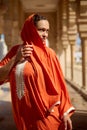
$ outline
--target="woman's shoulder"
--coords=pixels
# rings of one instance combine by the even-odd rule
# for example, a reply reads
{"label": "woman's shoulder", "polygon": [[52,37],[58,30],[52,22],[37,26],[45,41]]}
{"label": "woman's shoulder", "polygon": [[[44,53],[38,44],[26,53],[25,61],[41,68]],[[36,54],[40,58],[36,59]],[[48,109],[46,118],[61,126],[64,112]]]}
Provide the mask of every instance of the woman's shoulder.
{"label": "woman's shoulder", "polygon": [[48,50],[49,54],[55,56],[56,54],[55,50],[51,49],[53,48],[47,47],[47,52]]}
{"label": "woman's shoulder", "polygon": [[6,55],[2,60],[3,61],[6,59],[11,59],[16,53],[20,45],[21,44],[16,44],[18,45],[15,45],[11,47]]}
{"label": "woman's shoulder", "polygon": [[13,46],[9,49],[12,50],[16,51],[19,47],[21,44],[17,44]]}
{"label": "woman's shoulder", "polygon": [[16,53],[18,49],[21,45],[22,44],[17,44],[15,45],[10,48],[8,53],[13,54],[13,55],[16,54]]}

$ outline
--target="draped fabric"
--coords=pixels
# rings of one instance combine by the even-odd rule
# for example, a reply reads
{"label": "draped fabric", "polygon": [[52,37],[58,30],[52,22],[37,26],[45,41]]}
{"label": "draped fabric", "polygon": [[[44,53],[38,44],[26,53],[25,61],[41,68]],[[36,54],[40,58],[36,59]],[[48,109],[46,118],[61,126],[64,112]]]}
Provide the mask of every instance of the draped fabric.
{"label": "draped fabric", "polygon": [[[74,109],[70,101],[70,98],[68,92],[66,88],[66,84],[64,78],[60,65],[59,61],[54,51],[43,44],[41,39],[38,34],[36,28],[33,23],[33,15],[27,18],[25,22],[21,32],[21,37],[23,41],[23,44],[25,44],[27,40],[28,43],[33,45],[33,52],[31,56],[25,60],[14,66],[9,75],[10,79],[9,81],[11,86],[11,93],[13,109],[14,117],[18,130],[58,130],[58,128],[61,122],[61,120],[63,116],[66,112],[69,113],[73,113]],[[9,52],[4,59],[0,62],[0,66],[2,66],[8,63],[11,58],[15,55],[20,45],[15,45]],[[21,67],[20,71],[18,71],[19,69],[17,68]],[[16,80],[19,79],[18,81]]]}

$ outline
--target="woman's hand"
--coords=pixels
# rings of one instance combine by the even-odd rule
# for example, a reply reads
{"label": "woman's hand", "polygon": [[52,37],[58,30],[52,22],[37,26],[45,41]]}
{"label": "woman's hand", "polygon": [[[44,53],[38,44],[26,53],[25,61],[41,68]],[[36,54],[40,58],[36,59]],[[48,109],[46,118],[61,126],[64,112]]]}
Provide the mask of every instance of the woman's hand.
{"label": "woman's hand", "polygon": [[65,130],[72,130],[72,122],[68,114],[66,116],[65,114],[63,118],[64,126]]}
{"label": "woman's hand", "polygon": [[27,43],[26,45],[21,45],[18,50],[15,58],[15,63],[16,63],[24,59],[25,59],[31,55],[33,51],[33,45]]}
{"label": "woman's hand", "polygon": [[32,53],[33,51],[33,45],[29,44],[25,44],[27,45],[23,45],[21,48],[22,57],[25,58],[29,57]]}
{"label": "woman's hand", "polygon": [[17,54],[13,57],[12,58],[7,64],[0,68],[0,81],[2,81],[6,79],[8,79],[8,77],[9,73],[14,65],[21,61],[23,60],[21,59],[24,59],[28,57],[32,54],[33,50],[33,49],[32,45],[26,44],[28,45],[20,45],[19,50],[18,48]]}

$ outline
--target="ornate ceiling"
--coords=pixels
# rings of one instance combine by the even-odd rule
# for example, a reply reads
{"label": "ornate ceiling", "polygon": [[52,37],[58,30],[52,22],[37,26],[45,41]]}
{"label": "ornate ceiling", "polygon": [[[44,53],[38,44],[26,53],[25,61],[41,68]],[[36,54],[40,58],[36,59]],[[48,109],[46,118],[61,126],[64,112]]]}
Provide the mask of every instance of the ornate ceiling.
{"label": "ornate ceiling", "polygon": [[56,11],[57,8],[58,0],[19,0],[21,1],[25,12],[52,12]]}

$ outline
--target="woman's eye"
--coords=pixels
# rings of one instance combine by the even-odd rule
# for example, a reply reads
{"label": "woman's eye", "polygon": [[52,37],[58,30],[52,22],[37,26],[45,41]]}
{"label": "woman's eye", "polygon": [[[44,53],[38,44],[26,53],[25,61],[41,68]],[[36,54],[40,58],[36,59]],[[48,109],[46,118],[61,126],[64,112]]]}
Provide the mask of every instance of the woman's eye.
{"label": "woman's eye", "polygon": [[38,31],[45,31],[45,29],[38,29]]}
{"label": "woman's eye", "polygon": [[45,32],[45,31],[48,32],[50,30],[46,29],[38,29],[38,31]]}

